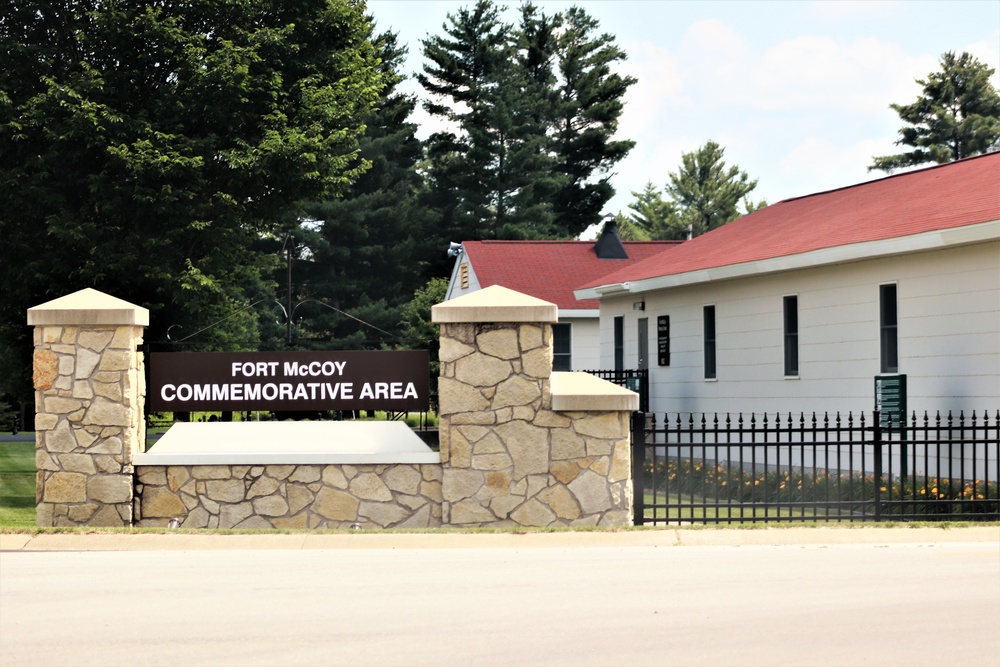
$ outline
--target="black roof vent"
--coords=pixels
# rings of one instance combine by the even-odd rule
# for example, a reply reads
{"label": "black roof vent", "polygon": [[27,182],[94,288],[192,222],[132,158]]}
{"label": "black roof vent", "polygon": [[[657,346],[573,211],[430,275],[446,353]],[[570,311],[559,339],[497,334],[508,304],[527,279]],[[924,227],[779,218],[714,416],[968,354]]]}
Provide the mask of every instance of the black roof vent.
{"label": "black roof vent", "polygon": [[615,219],[613,215],[609,214],[605,216],[605,223],[603,229],[594,246],[594,249],[599,259],[629,259],[620,237]]}

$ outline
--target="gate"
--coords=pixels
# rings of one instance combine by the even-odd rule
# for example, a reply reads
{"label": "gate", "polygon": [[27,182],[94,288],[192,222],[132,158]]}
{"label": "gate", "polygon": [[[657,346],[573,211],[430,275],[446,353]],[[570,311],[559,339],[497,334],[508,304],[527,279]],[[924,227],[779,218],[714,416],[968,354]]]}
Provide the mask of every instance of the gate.
{"label": "gate", "polygon": [[634,516],[636,525],[691,523],[732,523],[895,520],[1000,520],[1000,461],[1000,410],[995,417],[962,414],[919,418],[915,413],[906,425],[887,423],[885,414],[829,415],[722,416],[667,414],[632,413]]}

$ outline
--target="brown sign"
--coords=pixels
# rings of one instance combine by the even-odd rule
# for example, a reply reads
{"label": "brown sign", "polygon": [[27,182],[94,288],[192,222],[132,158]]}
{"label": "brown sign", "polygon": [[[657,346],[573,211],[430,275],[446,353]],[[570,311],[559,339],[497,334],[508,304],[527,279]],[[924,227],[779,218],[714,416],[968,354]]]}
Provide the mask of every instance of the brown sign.
{"label": "brown sign", "polygon": [[150,358],[150,410],[155,411],[302,411],[355,410],[426,411],[429,407],[429,357],[427,351],[320,351],[315,352],[151,353]]}

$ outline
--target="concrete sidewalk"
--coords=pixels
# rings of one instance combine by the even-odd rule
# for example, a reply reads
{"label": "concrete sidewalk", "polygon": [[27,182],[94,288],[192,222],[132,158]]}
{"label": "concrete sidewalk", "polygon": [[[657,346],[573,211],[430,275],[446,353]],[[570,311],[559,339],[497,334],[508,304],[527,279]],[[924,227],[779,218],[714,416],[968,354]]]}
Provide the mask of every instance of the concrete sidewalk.
{"label": "concrete sidewalk", "polygon": [[144,551],[386,549],[539,548],[733,546],[760,545],[768,546],[797,545],[984,543],[1000,543],[1000,525],[966,527],[801,527],[752,529],[698,528],[667,528],[618,531],[577,531],[506,533],[464,533],[448,531],[420,533],[341,533],[223,534],[188,532],[140,533],[47,533],[35,535],[8,533],[0,534],[0,551]]}

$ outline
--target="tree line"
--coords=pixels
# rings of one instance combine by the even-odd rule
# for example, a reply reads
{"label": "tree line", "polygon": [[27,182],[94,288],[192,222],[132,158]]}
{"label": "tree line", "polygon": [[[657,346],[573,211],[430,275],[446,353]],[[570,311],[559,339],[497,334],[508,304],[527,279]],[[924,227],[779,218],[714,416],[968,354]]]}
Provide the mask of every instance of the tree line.
{"label": "tree line", "polygon": [[[108,0],[20,1],[0,12],[0,276],[6,294],[0,302],[0,394],[31,400],[30,333],[24,323],[26,308],[89,286],[151,309],[146,341],[174,349],[227,350],[322,346],[328,348],[429,347],[436,341],[425,312],[444,292],[449,240],[573,238],[598,221],[614,192],[609,177],[635,141],[616,137],[625,95],[636,79],[617,73],[627,55],[582,7],[549,13],[528,1],[520,5],[513,23],[493,0],[479,0],[448,15],[441,32],[420,42],[422,99],[400,92],[406,48],[392,32],[379,32],[360,0],[115,3]],[[930,75],[920,102],[896,108],[906,125],[899,140],[915,152],[875,159],[878,170],[952,159],[996,148],[1000,115],[988,68],[969,56],[946,54],[941,75]],[[673,239],[698,235],[767,204],[750,198],[757,181],[724,161],[724,147],[708,140],[664,180],[639,191],[618,224],[628,239]],[[443,128],[421,141],[412,115],[419,103]]]}

